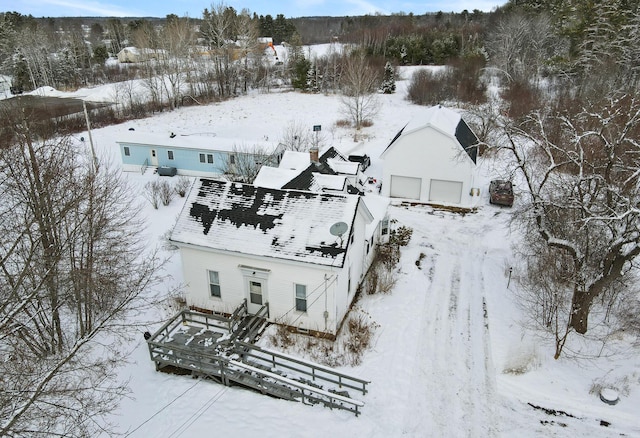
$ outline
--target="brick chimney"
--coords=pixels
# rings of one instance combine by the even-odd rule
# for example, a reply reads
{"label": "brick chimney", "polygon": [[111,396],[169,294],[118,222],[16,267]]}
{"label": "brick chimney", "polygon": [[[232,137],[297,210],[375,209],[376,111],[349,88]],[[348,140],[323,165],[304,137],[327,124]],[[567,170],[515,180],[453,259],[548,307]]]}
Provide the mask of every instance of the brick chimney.
{"label": "brick chimney", "polygon": [[310,161],[313,163],[318,163],[319,161],[319,151],[317,147],[311,147],[309,150],[310,157]]}

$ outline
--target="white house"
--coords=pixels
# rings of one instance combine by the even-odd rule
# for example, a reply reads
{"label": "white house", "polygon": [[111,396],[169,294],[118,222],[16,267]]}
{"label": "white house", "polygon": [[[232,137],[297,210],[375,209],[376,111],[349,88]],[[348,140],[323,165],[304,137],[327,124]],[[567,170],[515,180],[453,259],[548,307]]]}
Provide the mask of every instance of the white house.
{"label": "white house", "polygon": [[456,111],[438,105],[418,111],[412,120],[401,129],[381,155],[383,162],[383,182],[381,194],[386,197],[411,199],[427,202],[465,206],[470,206],[479,192],[475,183],[475,173],[478,139],[461,117]]}
{"label": "white house", "polygon": [[159,60],[167,57],[167,52],[162,49],[139,48],[130,46],[131,47],[126,47],[116,54],[117,59],[121,63],[136,63],[146,61],[153,59]]}
{"label": "white house", "polygon": [[358,195],[315,193],[305,191],[272,189],[203,178],[196,180],[171,235],[171,241],[180,248],[186,288],[186,300],[190,308],[229,313],[247,299],[249,313],[255,313],[268,302],[269,320],[301,329],[335,335],[343,320],[368,267],[369,238],[364,237],[373,217]]}

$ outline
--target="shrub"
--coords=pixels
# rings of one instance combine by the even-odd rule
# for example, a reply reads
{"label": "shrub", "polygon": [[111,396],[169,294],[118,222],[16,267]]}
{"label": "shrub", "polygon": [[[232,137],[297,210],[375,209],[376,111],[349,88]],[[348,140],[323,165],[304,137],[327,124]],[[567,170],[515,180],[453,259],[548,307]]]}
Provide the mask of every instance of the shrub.
{"label": "shrub", "polygon": [[144,197],[148,200],[155,209],[158,209],[160,201],[160,187],[158,181],[150,181],[145,184],[143,193]]}
{"label": "shrub", "polygon": [[173,197],[174,191],[170,185],[168,181],[164,180],[158,183],[159,187],[159,197],[163,205],[165,206],[169,205]]}
{"label": "shrub", "polygon": [[389,243],[395,244],[399,246],[406,246],[409,242],[413,233],[413,229],[405,226],[401,226],[394,230],[391,231]]}
{"label": "shrub", "polygon": [[176,193],[181,197],[185,197],[187,191],[190,185],[190,179],[184,176],[180,176],[178,179],[174,188]]}

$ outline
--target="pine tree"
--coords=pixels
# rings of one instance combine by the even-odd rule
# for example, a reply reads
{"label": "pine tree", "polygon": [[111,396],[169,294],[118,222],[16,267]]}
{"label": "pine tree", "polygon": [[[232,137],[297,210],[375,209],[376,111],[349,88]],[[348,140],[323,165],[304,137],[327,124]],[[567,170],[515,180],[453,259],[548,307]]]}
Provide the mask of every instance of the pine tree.
{"label": "pine tree", "polygon": [[384,74],[383,81],[381,85],[380,90],[385,94],[391,94],[395,93],[396,88],[395,79],[395,74],[394,69],[390,62],[387,62],[384,69]]}
{"label": "pine tree", "polygon": [[311,92],[316,93],[319,91],[318,78],[316,63],[312,63],[310,67],[307,72],[307,84],[306,82],[307,87],[306,89]]}

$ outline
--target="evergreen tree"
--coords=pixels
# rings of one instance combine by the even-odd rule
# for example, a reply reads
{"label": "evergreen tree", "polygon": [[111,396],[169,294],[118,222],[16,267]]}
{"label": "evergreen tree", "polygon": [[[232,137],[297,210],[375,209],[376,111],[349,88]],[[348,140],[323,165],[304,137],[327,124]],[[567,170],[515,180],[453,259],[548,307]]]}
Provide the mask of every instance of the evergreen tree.
{"label": "evergreen tree", "polygon": [[301,56],[294,62],[293,66],[292,79],[291,79],[293,88],[297,89],[306,90],[307,86],[308,75],[311,68],[311,62],[302,56]]}
{"label": "evergreen tree", "polygon": [[394,69],[390,62],[386,62],[384,69],[384,73],[383,80],[380,90],[385,94],[391,94],[395,93],[396,88],[395,79],[395,74]]}
{"label": "evergreen tree", "polygon": [[319,91],[318,76],[317,65],[313,62],[307,72],[307,77],[306,90],[316,93]]}

